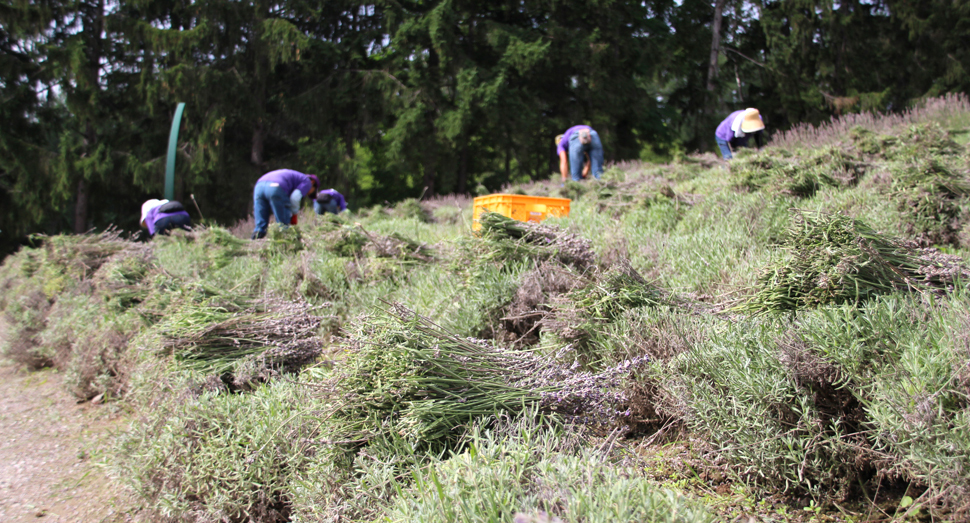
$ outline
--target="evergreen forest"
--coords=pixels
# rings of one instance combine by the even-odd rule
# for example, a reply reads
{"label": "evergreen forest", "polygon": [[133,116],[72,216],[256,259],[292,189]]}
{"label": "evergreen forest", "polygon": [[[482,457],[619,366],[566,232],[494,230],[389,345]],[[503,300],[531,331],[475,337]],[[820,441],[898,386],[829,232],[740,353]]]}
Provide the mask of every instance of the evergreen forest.
{"label": "evergreen forest", "polygon": [[770,133],[853,113],[904,111],[923,98],[966,91],[970,83],[970,3],[947,0],[518,0],[397,0],[393,1],[209,0],[5,0],[0,6],[0,245],[6,253],[35,233],[83,232],[111,226],[136,231],[141,201],[161,197],[169,132],[176,106],[186,103],[177,146],[175,198],[188,203],[196,221],[230,226],[250,215],[252,183],[264,172],[285,167],[319,175],[323,184],[345,193],[353,209],[445,194],[486,194],[510,184],[547,179],[557,168],[552,138],[578,122],[593,125],[603,139],[607,161],[665,161],[715,149],[712,130],[731,109],[759,107]]}

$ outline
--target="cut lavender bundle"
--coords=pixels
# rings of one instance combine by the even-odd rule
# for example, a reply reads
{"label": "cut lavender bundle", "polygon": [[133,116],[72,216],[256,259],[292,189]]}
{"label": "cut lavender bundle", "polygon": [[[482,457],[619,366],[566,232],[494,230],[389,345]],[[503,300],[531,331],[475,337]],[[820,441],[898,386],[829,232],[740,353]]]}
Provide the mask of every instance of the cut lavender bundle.
{"label": "cut lavender bundle", "polygon": [[555,333],[560,339],[579,344],[583,344],[589,337],[591,332],[598,330],[602,324],[614,321],[627,310],[648,306],[656,306],[664,304],[676,304],[677,300],[668,293],[648,282],[627,262],[620,262],[604,273],[600,273],[585,286],[578,286],[568,292],[553,298],[551,313],[542,318],[540,323],[543,328]]}
{"label": "cut lavender bundle", "polygon": [[348,355],[345,365],[334,374],[327,388],[334,394],[330,417],[341,440],[363,441],[382,433],[391,432],[403,436],[414,444],[445,444],[456,441],[464,426],[474,419],[504,413],[514,415],[529,409],[564,416],[570,420],[599,425],[614,424],[623,418],[626,399],[621,387],[623,378],[646,361],[646,357],[630,360],[615,368],[596,374],[560,364],[561,358],[547,358],[529,351],[515,351],[496,346],[487,341],[456,336],[432,321],[396,304],[384,314],[366,318],[346,344]]}
{"label": "cut lavender bundle", "polygon": [[217,376],[233,372],[239,363],[248,363],[249,370],[295,372],[316,359],[323,350],[323,342],[317,332],[324,318],[313,314],[315,308],[303,302],[294,302],[277,299],[270,299],[241,308],[213,303],[206,303],[187,308],[168,317],[158,328],[162,350],[171,353],[182,367]]}
{"label": "cut lavender bundle", "polygon": [[566,265],[570,265],[581,270],[592,266],[595,261],[595,255],[591,247],[591,242],[587,239],[554,226],[519,221],[493,212],[483,212],[479,218],[482,238],[493,245],[497,252],[503,257],[513,255],[517,257],[526,256],[538,259],[557,259]]}
{"label": "cut lavender bundle", "polygon": [[760,288],[754,296],[738,309],[753,312],[780,311],[811,308],[827,304],[860,303],[879,295],[908,291],[939,293],[944,292],[967,275],[968,269],[960,258],[943,254],[935,249],[919,249],[917,242],[905,241],[874,231],[867,224],[845,215],[803,210],[797,210],[783,248],[789,254],[763,270],[758,277]]}

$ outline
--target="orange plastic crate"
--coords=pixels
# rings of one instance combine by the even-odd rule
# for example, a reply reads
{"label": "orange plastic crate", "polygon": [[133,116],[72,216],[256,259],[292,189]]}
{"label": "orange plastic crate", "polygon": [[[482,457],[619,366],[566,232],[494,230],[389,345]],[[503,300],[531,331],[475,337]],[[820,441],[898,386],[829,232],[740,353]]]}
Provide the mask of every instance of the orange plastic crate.
{"label": "orange plastic crate", "polygon": [[571,199],[505,194],[492,194],[474,198],[473,222],[472,228],[477,231],[482,227],[478,220],[482,212],[487,211],[495,212],[520,221],[529,222],[540,222],[549,217],[565,217],[569,215]]}

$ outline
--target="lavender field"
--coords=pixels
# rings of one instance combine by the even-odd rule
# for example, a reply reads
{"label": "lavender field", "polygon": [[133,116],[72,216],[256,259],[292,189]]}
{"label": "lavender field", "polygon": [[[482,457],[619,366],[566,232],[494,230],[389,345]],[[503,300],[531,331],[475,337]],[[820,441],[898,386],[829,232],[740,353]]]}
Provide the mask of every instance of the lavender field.
{"label": "lavender field", "polygon": [[114,232],[44,237],[5,260],[0,270],[0,304],[8,329],[2,355],[28,369],[56,367],[79,402],[92,399],[129,412],[130,422],[103,461],[114,481],[144,503],[136,517],[146,521],[642,522],[763,521],[955,521],[970,518],[970,214],[970,101],[951,95],[894,116],[850,115],[827,124],[779,133],[761,150],[743,149],[730,164],[710,155],[688,155],[666,164],[634,162],[610,165],[600,181],[559,184],[557,174],[546,181],[506,187],[508,193],[572,198],[570,216],[531,225],[488,213],[473,234],[470,196],[440,197],[323,216],[304,211],[297,227],[272,229],[266,240],[250,241],[251,221],[227,227],[209,224],[146,242]]}

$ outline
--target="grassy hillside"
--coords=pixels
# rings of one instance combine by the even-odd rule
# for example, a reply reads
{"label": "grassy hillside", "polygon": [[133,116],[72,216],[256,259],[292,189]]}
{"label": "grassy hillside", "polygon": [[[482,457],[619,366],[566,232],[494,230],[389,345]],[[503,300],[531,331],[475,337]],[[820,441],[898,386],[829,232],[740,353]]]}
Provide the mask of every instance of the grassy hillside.
{"label": "grassy hillside", "polygon": [[851,116],[828,125],[785,132],[761,151],[741,150],[730,166],[710,156],[688,157],[668,165],[614,164],[598,182],[512,186],[508,192],[573,198],[570,217],[531,225],[487,215],[480,234],[471,234],[471,199],[456,197],[322,217],[304,213],[300,225],[251,243],[247,223],[230,230],[213,226],[143,242],[110,231],[99,235],[48,237],[8,258],[0,269],[0,305],[10,329],[2,352],[25,366],[61,368],[79,399],[103,398],[130,407],[136,415],[109,462],[116,476],[143,496],[153,518],[194,521],[514,521],[518,522],[715,521],[753,513],[775,521],[967,518],[970,507],[970,293],[967,288],[970,103],[963,96],[933,100],[901,116]]}

